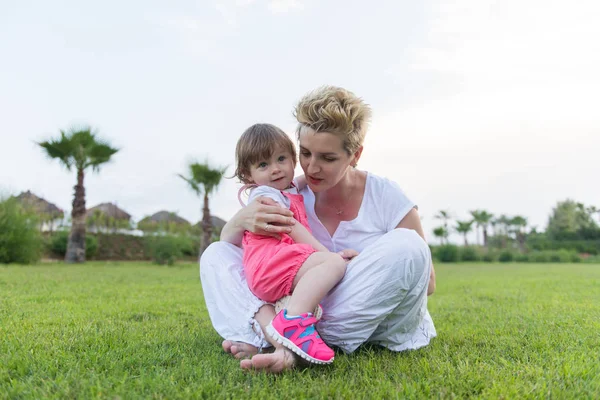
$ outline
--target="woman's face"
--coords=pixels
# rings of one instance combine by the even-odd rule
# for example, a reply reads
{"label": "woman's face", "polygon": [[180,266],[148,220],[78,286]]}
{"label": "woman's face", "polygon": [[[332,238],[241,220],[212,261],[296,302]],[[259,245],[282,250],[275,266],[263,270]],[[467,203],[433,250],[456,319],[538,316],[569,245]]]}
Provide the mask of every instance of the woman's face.
{"label": "woman's face", "polygon": [[342,139],[335,135],[327,132],[317,132],[307,127],[301,129],[299,137],[299,162],[304,172],[308,185],[313,192],[321,192],[337,185],[347,172],[349,168],[357,162],[360,155],[360,150],[352,155],[348,155],[344,149]]}

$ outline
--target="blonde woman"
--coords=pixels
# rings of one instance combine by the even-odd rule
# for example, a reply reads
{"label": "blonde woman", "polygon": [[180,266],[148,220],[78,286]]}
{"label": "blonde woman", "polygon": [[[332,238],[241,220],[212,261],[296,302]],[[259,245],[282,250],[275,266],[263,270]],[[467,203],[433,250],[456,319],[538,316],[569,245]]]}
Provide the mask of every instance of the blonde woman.
{"label": "blonde woman", "polygon": [[[321,302],[325,312],[317,325],[318,332],[327,344],[350,354],[365,342],[376,343],[395,352],[427,346],[437,333],[427,309],[427,296],[435,291],[435,274],[415,203],[409,200],[396,183],[357,168],[371,114],[370,106],[351,92],[339,87],[325,86],[306,94],[295,107],[295,115],[298,121],[299,162],[305,174],[306,186],[299,188],[304,200],[309,225],[315,238],[333,253],[350,247],[359,253],[347,266],[344,278]],[[211,244],[201,257],[200,271],[205,300],[213,326],[224,339],[222,348],[241,360],[241,368],[278,372],[295,367],[296,361],[293,353],[263,333],[275,314],[275,308],[252,294],[245,280],[241,244],[245,231],[274,236],[290,233],[295,222],[290,211],[278,206],[272,199],[259,197],[238,212],[223,228],[220,242]],[[261,349],[274,345],[273,353],[263,354]]]}

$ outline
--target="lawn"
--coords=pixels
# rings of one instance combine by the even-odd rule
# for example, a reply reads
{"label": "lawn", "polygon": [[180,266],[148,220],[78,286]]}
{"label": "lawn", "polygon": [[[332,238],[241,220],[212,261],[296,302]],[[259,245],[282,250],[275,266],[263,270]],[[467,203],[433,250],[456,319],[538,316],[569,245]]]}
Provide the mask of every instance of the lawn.
{"label": "lawn", "polygon": [[189,264],[167,267],[136,263],[89,263],[82,266],[47,264],[32,266],[0,266],[0,398],[169,398],[466,398],[600,398],[600,264],[575,264],[437,265],[438,291],[430,299],[429,307],[439,334],[428,348],[404,353],[394,353],[372,346],[361,348],[352,355],[338,354],[332,366],[308,368],[275,376],[240,371],[237,361],[222,352],[218,335],[213,330],[206,312],[196,265]]}

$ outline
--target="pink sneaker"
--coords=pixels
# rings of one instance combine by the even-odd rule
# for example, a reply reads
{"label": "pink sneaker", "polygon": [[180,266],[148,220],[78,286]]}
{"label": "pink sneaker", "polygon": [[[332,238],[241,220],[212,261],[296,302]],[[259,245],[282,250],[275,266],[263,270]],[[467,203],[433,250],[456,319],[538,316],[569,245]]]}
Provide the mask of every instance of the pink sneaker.
{"label": "pink sneaker", "polygon": [[334,353],[332,349],[327,346],[318,334],[315,328],[315,324],[317,321],[311,313],[307,313],[296,317],[287,318],[287,310],[280,311],[267,327],[267,332],[278,342],[308,361],[317,364],[328,364],[333,362],[334,358]]}

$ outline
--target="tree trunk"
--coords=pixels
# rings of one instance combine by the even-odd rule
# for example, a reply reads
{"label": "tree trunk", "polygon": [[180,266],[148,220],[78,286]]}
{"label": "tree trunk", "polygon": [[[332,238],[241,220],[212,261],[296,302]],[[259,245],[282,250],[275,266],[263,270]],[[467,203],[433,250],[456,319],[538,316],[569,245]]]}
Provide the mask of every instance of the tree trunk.
{"label": "tree trunk", "polygon": [[464,246],[467,247],[468,245],[467,237],[467,233],[464,233]]}
{"label": "tree trunk", "polygon": [[487,228],[484,227],[483,230],[483,243],[484,247],[488,248],[488,237]]}
{"label": "tree trunk", "polygon": [[85,222],[86,216],[85,200],[84,177],[84,173],[83,169],[78,169],[77,174],[77,183],[75,187],[75,194],[72,206],[72,224],[65,256],[65,262],[70,263],[81,263],[85,262],[85,244],[86,226]]}
{"label": "tree trunk", "polygon": [[201,250],[200,254],[202,254],[206,248],[210,245],[212,234],[212,227],[209,206],[209,200],[208,195],[205,190],[204,196],[203,217],[202,222],[203,236]]}

